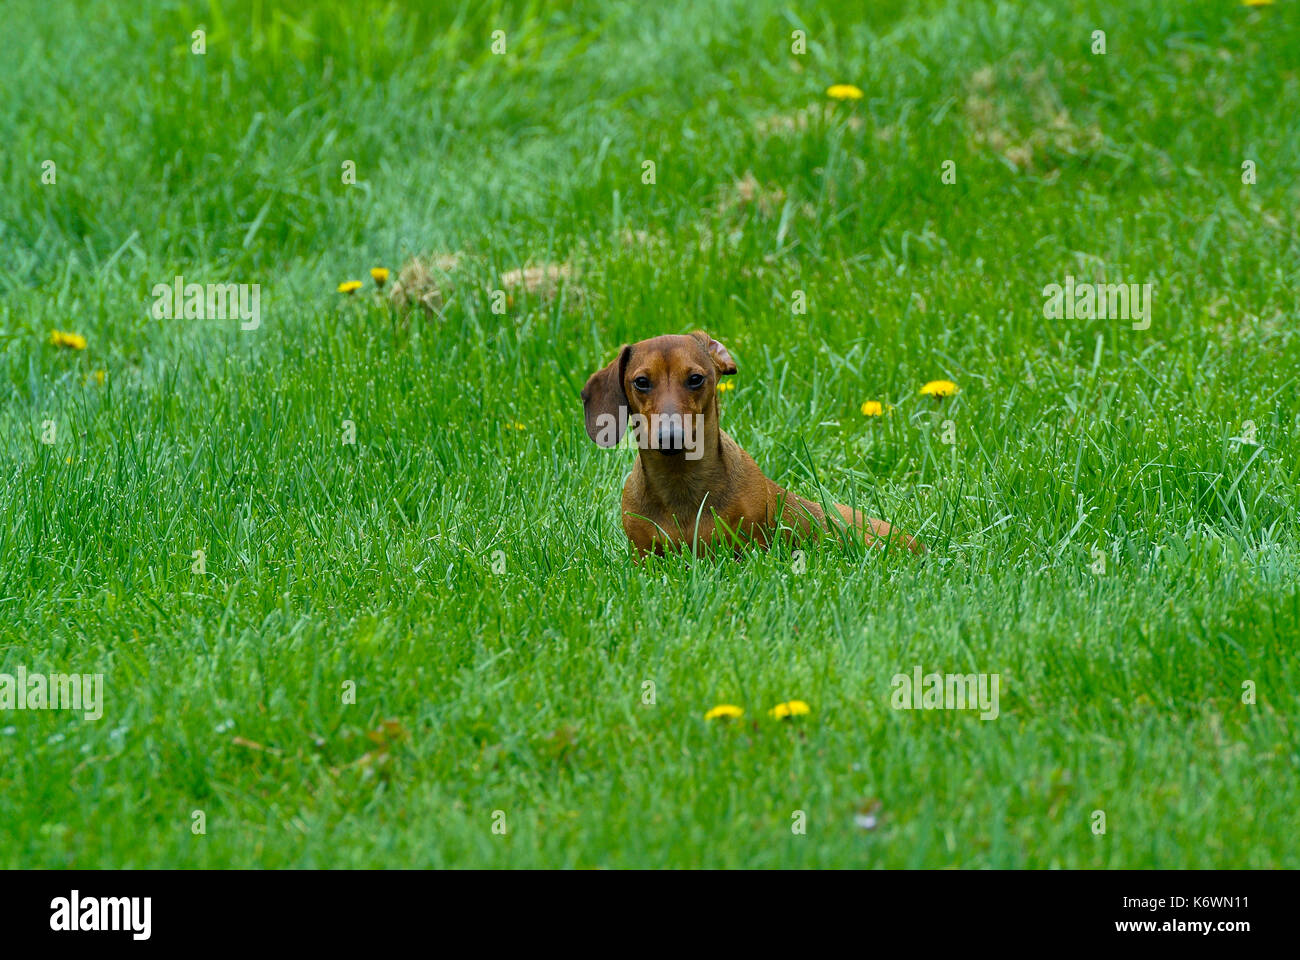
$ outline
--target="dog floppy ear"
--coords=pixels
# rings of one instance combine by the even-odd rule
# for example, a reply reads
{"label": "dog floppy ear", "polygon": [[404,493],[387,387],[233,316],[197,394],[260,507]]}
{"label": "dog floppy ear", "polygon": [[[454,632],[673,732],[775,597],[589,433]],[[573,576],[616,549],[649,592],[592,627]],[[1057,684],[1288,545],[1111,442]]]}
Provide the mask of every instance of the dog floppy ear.
{"label": "dog floppy ear", "polygon": [[623,380],[631,350],[630,346],[624,345],[610,364],[590,376],[581,393],[587,433],[594,442],[603,447],[615,447],[620,442],[623,430],[626,426],[626,418],[620,418],[620,413],[628,404],[623,384]]}
{"label": "dog floppy ear", "polygon": [[712,339],[705,331],[697,330],[690,334],[705,347],[717,370],[720,375],[731,375],[737,373],[737,368],[733,359],[725,347],[717,341]]}

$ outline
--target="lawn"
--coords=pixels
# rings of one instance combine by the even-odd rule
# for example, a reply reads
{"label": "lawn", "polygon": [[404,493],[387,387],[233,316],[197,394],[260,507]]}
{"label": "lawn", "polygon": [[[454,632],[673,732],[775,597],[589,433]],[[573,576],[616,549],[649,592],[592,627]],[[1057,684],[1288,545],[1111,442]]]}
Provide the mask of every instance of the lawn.
{"label": "lawn", "polygon": [[[1300,21],[1294,1],[1251,10],[1231,0],[1022,4],[950,0],[868,5],[788,1],[485,3],[8,0],[22,33],[0,53],[0,674],[102,673],[102,717],[68,709],[0,710],[0,867],[1300,867],[1300,532],[1300,235]],[[720,400],[723,426],[776,482],[807,496],[855,503],[926,541],[924,558],[833,543],[727,558],[633,560],[620,525],[619,493],[636,451],[598,449],[584,434],[578,390],[626,342],[703,327],[729,348],[740,370]],[[894,709],[892,677],[915,671],[997,676],[999,711]],[[1053,315],[1043,289],[1069,283],[1151,284],[1145,320]],[[183,283],[258,285],[257,324],[158,309],[156,286]],[[779,721],[768,710],[794,699],[809,713]],[[951,398],[919,394],[934,379],[958,385]],[[744,708],[742,719],[705,719],[721,703]],[[831,84],[855,84],[861,99],[828,97]]]}

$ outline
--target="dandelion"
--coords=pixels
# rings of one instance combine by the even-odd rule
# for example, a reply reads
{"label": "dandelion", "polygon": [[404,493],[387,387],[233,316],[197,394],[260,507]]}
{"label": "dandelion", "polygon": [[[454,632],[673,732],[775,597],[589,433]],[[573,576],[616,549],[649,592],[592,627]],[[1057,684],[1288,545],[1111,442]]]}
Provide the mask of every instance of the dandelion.
{"label": "dandelion", "polygon": [[94,378],[96,385],[103,386],[106,378],[106,372],[101,369],[95,371]]}
{"label": "dandelion", "polygon": [[377,267],[370,270],[370,274],[376,285],[382,288],[389,278],[389,271],[387,268]]}
{"label": "dandelion", "polygon": [[768,712],[771,717],[780,720],[796,716],[807,715],[811,712],[809,705],[805,702],[797,700],[778,704]]}
{"label": "dandelion", "polygon": [[1248,7],[1258,7],[1274,5],[1275,0],[1242,0],[1242,5]]}
{"label": "dandelion", "polygon": [[744,711],[741,707],[729,704],[721,704],[708,711],[705,716],[705,720],[724,719],[738,719],[743,716]]}
{"label": "dandelion", "polygon": [[928,382],[921,388],[920,393],[923,395],[929,395],[937,398],[948,397],[957,393],[959,388],[955,383],[947,380],[937,380]]}
{"label": "dandelion", "polygon": [[362,282],[353,280],[344,282],[339,284],[337,289],[339,293],[348,294],[352,294],[362,287]]}
{"label": "dandelion", "polygon": [[87,345],[87,341],[85,337],[75,333],[53,330],[50,337],[50,341],[54,346],[78,350],[84,350]]}
{"label": "dandelion", "polygon": [[526,426],[523,422],[515,421],[509,424],[510,428],[521,431],[526,430]]}
{"label": "dandelion", "polygon": [[873,416],[880,417],[884,412],[884,405],[879,401],[866,401],[861,406],[860,411],[863,416]]}
{"label": "dandelion", "polygon": [[717,388],[718,392],[725,392],[734,389],[735,385],[729,381],[719,382]]}
{"label": "dandelion", "polygon": [[826,92],[827,96],[835,100],[858,100],[862,99],[864,95],[862,90],[856,86],[849,84],[837,84],[829,87]]}

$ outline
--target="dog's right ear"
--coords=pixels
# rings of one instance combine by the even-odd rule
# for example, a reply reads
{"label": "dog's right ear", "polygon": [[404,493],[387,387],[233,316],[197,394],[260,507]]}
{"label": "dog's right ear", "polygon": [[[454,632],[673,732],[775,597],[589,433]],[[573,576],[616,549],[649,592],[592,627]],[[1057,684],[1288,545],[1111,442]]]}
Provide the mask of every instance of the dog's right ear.
{"label": "dog's right ear", "polygon": [[581,393],[584,410],[586,430],[592,440],[602,447],[616,447],[620,441],[626,425],[626,416],[619,416],[628,407],[623,382],[631,347],[625,344],[611,363],[595,373],[589,378]]}

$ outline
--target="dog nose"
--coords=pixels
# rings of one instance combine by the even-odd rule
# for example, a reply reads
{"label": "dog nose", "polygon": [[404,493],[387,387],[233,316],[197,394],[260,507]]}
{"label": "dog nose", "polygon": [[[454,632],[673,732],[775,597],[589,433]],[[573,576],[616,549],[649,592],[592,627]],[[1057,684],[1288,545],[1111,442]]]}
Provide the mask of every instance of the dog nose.
{"label": "dog nose", "polygon": [[658,440],[659,452],[671,455],[680,453],[684,447],[682,429],[678,418],[672,417],[661,423]]}

